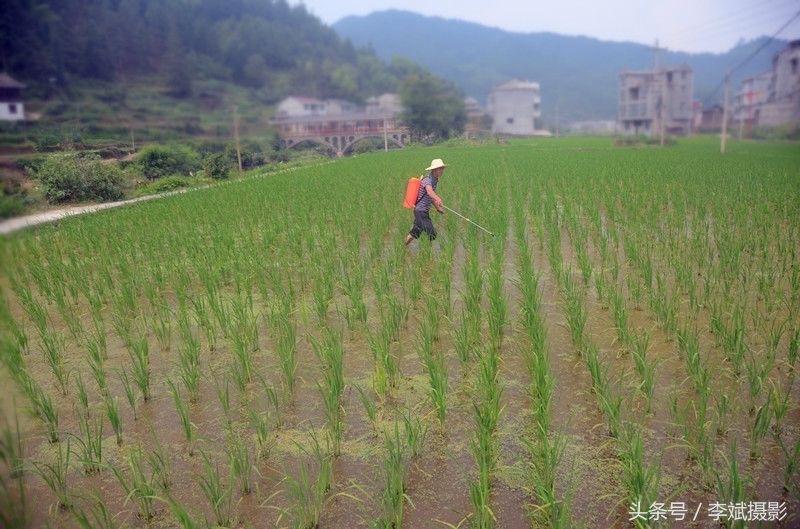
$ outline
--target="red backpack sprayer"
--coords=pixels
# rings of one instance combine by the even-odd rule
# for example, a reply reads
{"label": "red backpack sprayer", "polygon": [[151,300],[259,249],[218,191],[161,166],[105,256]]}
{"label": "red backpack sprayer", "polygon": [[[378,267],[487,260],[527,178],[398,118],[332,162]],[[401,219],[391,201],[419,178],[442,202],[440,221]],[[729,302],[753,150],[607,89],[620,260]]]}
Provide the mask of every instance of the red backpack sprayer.
{"label": "red backpack sprayer", "polygon": [[[413,209],[416,204],[422,179],[421,177],[411,177],[408,181],[404,200],[403,207],[409,209]],[[456,211],[443,204],[442,207],[475,226],[493,237],[495,235],[485,228]]]}

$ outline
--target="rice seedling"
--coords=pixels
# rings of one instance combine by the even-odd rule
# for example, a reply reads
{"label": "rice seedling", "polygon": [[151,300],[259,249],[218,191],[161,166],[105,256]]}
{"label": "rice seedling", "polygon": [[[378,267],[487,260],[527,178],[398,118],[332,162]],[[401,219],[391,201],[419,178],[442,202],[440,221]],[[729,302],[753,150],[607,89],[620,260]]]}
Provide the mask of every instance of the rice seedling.
{"label": "rice seedling", "polygon": [[157,499],[167,504],[175,519],[182,529],[200,529],[203,527],[188,511],[186,507],[171,496],[167,494],[166,498],[158,497]]}
{"label": "rice seedling", "polygon": [[373,430],[377,430],[377,406],[375,402],[366,395],[362,387],[358,384],[353,384],[359,395],[359,398],[370,421]]}
{"label": "rice seedling", "polygon": [[287,486],[287,494],[292,503],[288,513],[293,521],[293,526],[299,528],[312,528],[318,526],[326,496],[332,485],[332,465],[330,457],[321,449],[316,434],[312,431],[310,435],[310,450],[298,445],[301,450],[312,458],[317,470],[316,480],[312,482],[309,476],[309,465],[301,463],[299,479],[295,479],[291,474],[287,474],[286,480]]}
{"label": "rice seedling", "polygon": [[69,463],[72,452],[69,438],[65,443],[58,443],[55,452],[53,462],[33,461],[32,468],[37,475],[42,479],[56,498],[58,506],[64,509],[70,509],[73,504],[67,481],[69,470]]}
{"label": "rice seedling", "polygon": [[444,355],[427,350],[423,347],[421,353],[423,363],[428,374],[430,389],[430,397],[440,423],[441,431],[444,432],[446,415],[447,401],[447,389],[448,377]]}
{"label": "rice seedling", "polygon": [[377,395],[384,397],[397,387],[399,375],[399,364],[398,360],[391,349],[391,341],[390,330],[385,326],[376,332],[368,331],[368,341],[375,365],[373,377],[373,388]]}
{"label": "rice seedling", "polygon": [[751,428],[750,435],[750,457],[754,459],[758,458],[760,454],[760,443],[769,432],[772,419],[772,412],[773,410],[771,401],[772,399],[771,393],[773,389],[770,389],[770,394],[767,398],[765,403],[757,409]]}
{"label": "rice seedling", "polygon": [[118,525],[105,503],[101,498],[92,495],[88,509],[88,513],[84,506],[74,505],[71,512],[73,517],[81,529],[116,529]]}
{"label": "rice seedling", "polygon": [[418,417],[413,415],[411,410],[409,409],[401,415],[403,423],[406,440],[406,445],[410,451],[412,457],[418,456],[425,442],[427,436],[428,428],[427,424],[423,424]]}
{"label": "rice seedling", "polygon": [[228,451],[232,479],[238,480],[241,494],[250,494],[252,491],[252,476],[253,472],[259,472],[250,456],[250,452],[247,445],[239,434],[235,432],[231,432],[228,437]]}
{"label": "rice seedling", "polygon": [[190,456],[194,454],[195,432],[195,425],[191,422],[188,407],[181,396],[180,392],[169,377],[167,380],[167,384],[172,395],[184,435],[186,439]]}
{"label": "rice seedling", "polygon": [[183,344],[179,352],[179,375],[189,395],[190,402],[194,403],[198,401],[200,396],[199,389],[201,375],[200,370],[200,361],[199,357],[200,349],[200,343],[191,331],[187,330],[184,334]]}
{"label": "rice seedling", "polygon": [[272,447],[272,427],[267,413],[260,413],[251,408],[248,412],[250,426],[255,433],[256,445],[256,460],[269,458]]}
{"label": "rice seedling", "polygon": [[280,369],[283,375],[284,389],[284,394],[287,398],[292,392],[295,384],[297,367],[296,348],[296,325],[290,314],[283,312],[276,317],[276,326],[277,338],[276,353],[278,357]]}
{"label": "rice seedling", "polygon": [[145,467],[144,457],[141,448],[136,448],[131,450],[125,458],[129,473],[128,477],[120,467],[113,464],[109,465],[112,472],[126,494],[126,500],[133,500],[137,507],[139,517],[146,522],[153,518],[154,514],[153,503],[156,492],[154,480],[151,473],[149,477]]}
{"label": "rice seedling", "polygon": [[488,286],[487,293],[489,301],[489,309],[487,315],[489,329],[490,341],[495,348],[499,349],[502,343],[503,329],[507,321],[508,308],[503,288],[504,286],[502,253],[498,252],[494,258],[488,274]]}
{"label": "rice seedling", "polygon": [[790,408],[790,400],[794,379],[790,377],[790,383],[786,390],[783,390],[780,382],[770,379],[771,385],[771,390],[769,394],[769,401],[772,408],[772,414],[774,417],[774,432],[778,437],[782,433],[784,420]]}
{"label": "rice seedling", "polygon": [[647,352],[650,346],[650,336],[645,330],[640,333],[635,333],[633,339],[633,347],[632,354],[636,370],[640,378],[639,388],[646,398],[647,405],[646,410],[648,414],[651,410],[651,406],[655,385],[655,371],[656,365],[655,361],[648,359]]}
{"label": "rice seedling", "polygon": [[101,470],[103,460],[102,456],[103,426],[102,418],[98,417],[91,419],[87,414],[77,414],[80,433],[80,436],[74,436],[80,450],[80,461],[83,465],[85,474],[97,473]]}
{"label": "rice seedling", "polygon": [[81,406],[84,416],[88,417],[89,413],[89,406],[88,397],[84,383],[80,372],[79,371],[76,378],[76,382],[78,401]]}
{"label": "rice seedling", "polygon": [[63,337],[59,334],[48,329],[41,333],[41,345],[47,361],[57,381],[62,394],[66,397],[69,379],[69,372],[65,370],[63,362],[62,352],[65,346]]}
{"label": "rice seedling", "polygon": [[7,472],[0,473],[0,526],[11,528],[24,528],[29,526],[29,520],[27,511],[28,507],[26,492],[26,478],[24,470],[24,453],[18,415],[14,405],[14,426],[12,430],[5,417],[2,431],[0,433],[0,461],[5,467]]}
{"label": "rice seedling", "polygon": [[233,520],[233,506],[232,501],[233,483],[232,479],[223,480],[221,476],[218,464],[213,462],[202,448],[200,452],[203,460],[202,471],[198,478],[198,483],[212,513],[214,522],[217,526],[226,527],[230,527]]}
{"label": "rice seedling", "polygon": [[153,432],[153,449],[148,451],[146,455],[149,464],[152,470],[154,480],[162,491],[168,491],[172,485],[172,471],[168,455],[155,432]]}
{"label": "rice seedling", "polygon": [[610,295],[611,304],[613,312],[616,331],[618,340],[621,344],[625,344],[629,343],[630,338],[628,326],[628,315],[624,297],[617,289],[612,289]]}
{"label": "rice seedling", "polygon": [[129,350],[129,356],[131,363],[131,374],[134,381],[141,393],[144,401],[147,402],[150,398],[150,370],[149,349],[146,337],[142,337],[133,341]]}
{"label": "rice seedling", "polygon": [[778,436],[778,443],[784,455],[785,461],[785,466],[783,470],[784,483],[782,488],[787,492],[797,494],[800,490],[800,437],[795,443],[793,447],[788,448],[780,436]]}
{"label": "rice seedling", "polygon": [[393,430],[389,432],[384,432],[384,438],[386,453],[383,463],[384,475],[384,487],[382,499],[383,509],[382,526],[387,527],[401,528],[405,501],[412,502],[405,493],[406,477],[406,460],[398,423],[395,420]]}
{"label": "rice seedling", "polygon": [[317,383],[318,389],[325,405],[327,413],[328,427],[334,456],[339,456],[344,424],[342,418],[342,410],[341,399],[344,388],[343,361],[344,352],[341,333],[328,329],[325,334],[325,338],[320,342],[312,339],[312,347],[315,354],[322,365],[323,384]]}
{"label": "rice seedling", "polygon": [[53,402],[51,398],[33,378],[25,372],[23,383],[23,390],[30,400],[33,406],[34,413],[45,423],[48,435],[48,439],[50,443],[57,443],[59,440],[59,409]]}
{"label": "rice seedling", "polygon": [[718,397],[715,404],[717,419],[717,433],[721,435],[725,435],[729,428],[728,423],[731,412],[731,400],[726,392],[722,392]]}
{"label": "rice seedling", "polygon": [[[478,340],[478,336],[476,332],[479,330],[479,325],[474,320],[473,314],[462,309],[461,316],[458,324],[454,324],[452,333],[453,341],[456,353],[463,368],[468,364],[474,347]],[[468,370],[464,369],[463,373],[466,376]]]}
{"label": "rice seedling", "polygon": [[586,309],[583,300],[583,294],[580,290],[580,287],[574,282],[571,269],[565,269],[560,277],[564,299],[566,317],[572,341],[576,348],[580,351],[584,344],[584,329],[587,317]]}
{"label": "rice seedling", "polygon": [[280,427],[282,425],[283,421],[280,408],[280,404],[277,392],[274,389],[263,375],[259,374],[258,377],[260,383],[266,397],[267,403],[272,408],[272,412],[273,421],[276,427]]}
{"label": "rice seedling", "polygon": [[[646,463],[644,459],[644,450],[640,427],[632,425],[624,430],[624,435],[620,438],[621,444],[618,455],[623,467],[622,480],[628,492],[630,505],[638,505],[649,506],[658,500],[659,486],[661,475],[661,462]],[[636,520],[637,527],[648,527],[647,521]]]}
{"label": "rice seedling", "polygon": [[[128,404],[134,416],[134,420],[137,420],[136,403],[136,394],[124,367],[121,369],[116,371],[119,378],[122,384]],[[108,398],[105,400],[108,402]]]}
{"label": "rice seedling", "polygon": [[106,394],[108,390],[106,377],[106,373],[104,364],[105,360],[105,354],[98,340],[89,340],[86,345],[88,353],[88,364],[99,390],[102,394]]}
{"label": "rice seedling", "polygon": [[[741,475],[736,454],[736,440],[732,438],[729,458],[722,454],[721,455],[727,467],[727,476],[722,476],[717,470],[715,473],[716,477],[717,501],[726,504],[734,504],[744,501],[747,493],[746,489],[748,485],[748,481],[746,477]],[[735,521],[730,518],[722,522],[729,527],[745,527],[744,521]]]}
{"label": "rice seedling", "polygon": [[787,353],[787,359],[790,366],[794,369],[797,361],[798,356],[800,353],[800,327],[798,327],[794,329],[794,331],[789,333],[789,343]]}

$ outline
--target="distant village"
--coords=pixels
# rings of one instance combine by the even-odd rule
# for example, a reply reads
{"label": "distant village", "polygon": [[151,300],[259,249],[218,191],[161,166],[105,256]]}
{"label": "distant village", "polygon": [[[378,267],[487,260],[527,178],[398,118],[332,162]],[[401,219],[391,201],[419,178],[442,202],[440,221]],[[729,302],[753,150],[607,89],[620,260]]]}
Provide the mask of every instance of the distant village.
{"label": "distant village", "polygon": [[[701,101],[694,99],[694,72],[687,64],[675,66],[666,65],[643,71],[622,71],[619,77],[618,115],[616,120],[574,122],[563,126],[564,132],[592,134],[613,134],[655,136],[720,132],[726,110],[720,105],[705,107]],[[394,146],[403,147],[409,140],[409,133],[400,120],[402,106],[398,94],[388,93],[367,99],[366,105],[335,99],[324,100],[303,96],[289,96],[279,103],[272,123],[288,148],[307,141],[326,145],[339,155],[346,154],[360,139],[382,137],[385,149]],[[731,96],[728,111],[728,133],[748,136],[755,128],[793,126],[800,124],[800,40],[794,40],[774,56],[771,70],[743,80]],[[534,81],[514,79],[494,87],[488,95],[484,110],[474,98],[465,98],[468,121],[463,132],[467,138],[485,134],[516,136],[548,136],[559,132],[559,123],[551,131],[542,128],[540,84]],[[21,121],[34,118],[26,114],[23,95],[25,85],[4,73],[0,73],[0,121]]]}

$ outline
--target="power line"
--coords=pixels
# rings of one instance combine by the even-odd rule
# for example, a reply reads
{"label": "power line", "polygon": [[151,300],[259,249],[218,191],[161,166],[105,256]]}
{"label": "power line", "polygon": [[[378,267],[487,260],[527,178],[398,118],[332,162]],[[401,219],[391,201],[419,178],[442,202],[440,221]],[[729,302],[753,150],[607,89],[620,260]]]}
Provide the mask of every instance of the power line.
{"label": "power line", "polygon": [[728,26],[732,23],[738,24],[743,23],[751,23],[754,17],[758,17],[766,13],[773,14],[779,9],[788,8],[792,8],[796,4],[795,0],[787,1],[768,8],[762,4],[751,4],[747,8],[734,12],[729,13],[713,20],[685,27],[670,33],[662,34],[662,36],[669,37],[681,35],[688,33],[705,32],[711,30],[716,30],[720,27]]}
{"label": "power line", "polygon": [[744,66],[758,54],[775,40],[779,34],[792,24],[796,20],[800,17],[800,9],[782,26],[771,36],[766,39],[758,48],[736,66],[730,70],[727,75],[723,78],[710,95],[706,97],[704,102],[706,103],[717,94],[719,90],[725,83],[725,79]]}

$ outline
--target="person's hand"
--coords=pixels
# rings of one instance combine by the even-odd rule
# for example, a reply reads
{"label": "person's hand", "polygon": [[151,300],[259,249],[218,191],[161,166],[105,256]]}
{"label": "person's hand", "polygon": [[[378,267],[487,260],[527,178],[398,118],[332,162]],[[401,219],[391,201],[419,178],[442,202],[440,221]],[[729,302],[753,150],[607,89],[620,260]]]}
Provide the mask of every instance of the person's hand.
{"label": "person's hand", "polygon": [[434,199],[434,204],[436,205],[437,209],[440,209],[442,206],[442,201],[440,197],[436,196]]}
{"label": "person's hand", "polygon": [[440,206],[436,206],[436,208],[440,215],[441,214],[445,214],[445,212],[444,208]]}

